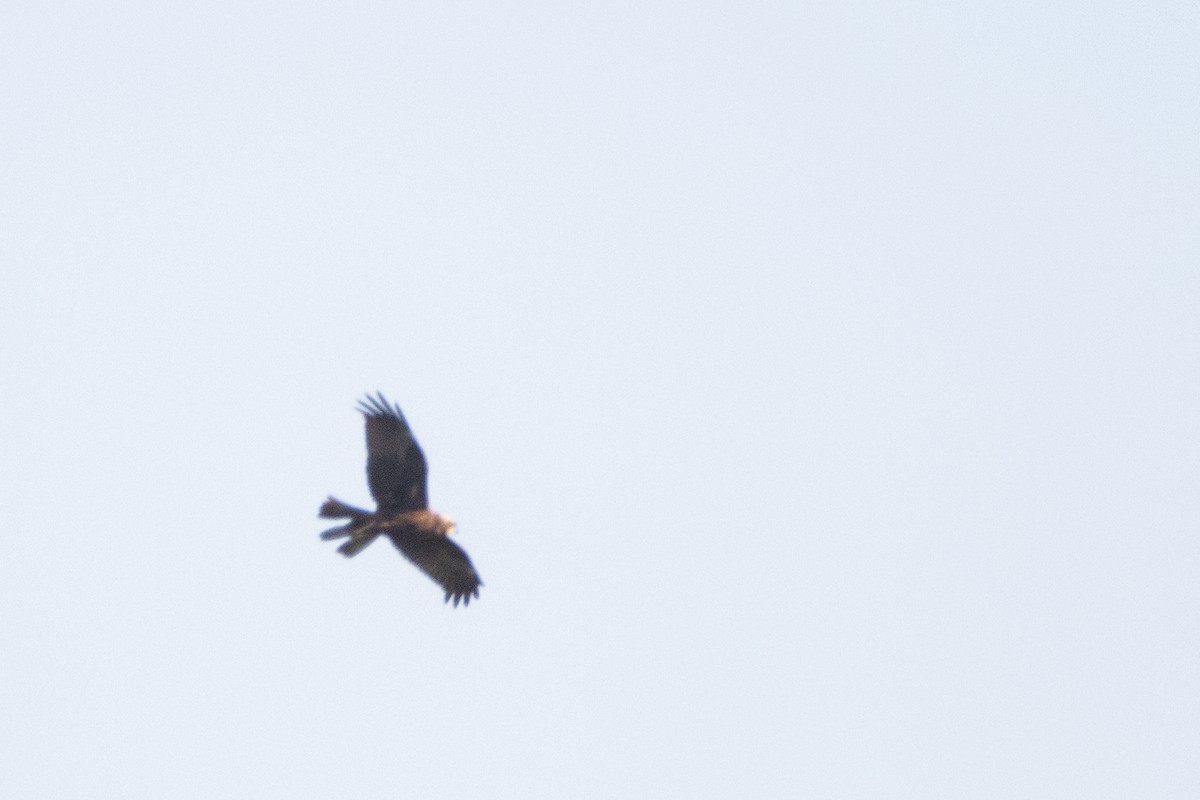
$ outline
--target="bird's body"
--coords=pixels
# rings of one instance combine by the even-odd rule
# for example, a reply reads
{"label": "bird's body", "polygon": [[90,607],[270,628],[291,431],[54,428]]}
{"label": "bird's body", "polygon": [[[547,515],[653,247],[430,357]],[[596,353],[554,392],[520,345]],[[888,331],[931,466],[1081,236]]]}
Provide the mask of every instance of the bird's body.
{"label": "bird's body", "polygon": [[319,517],[350,520],[347,524],[322,532],[321,539],[348,538],[338,549],[346,557],[355,556],[381,535],[387,536],[406,558],[443,587],[446,600],[467,605],[482,584],[466,553],[448,538],[455,529],[453,521],[430,510],[427,499],[427,468],[424,456],[399,408],[379,396],[362,401],[360,408],[365,417],[368,455],[368,485],[379,507],[374,513],[349,505],[331,497],[321,506]]}

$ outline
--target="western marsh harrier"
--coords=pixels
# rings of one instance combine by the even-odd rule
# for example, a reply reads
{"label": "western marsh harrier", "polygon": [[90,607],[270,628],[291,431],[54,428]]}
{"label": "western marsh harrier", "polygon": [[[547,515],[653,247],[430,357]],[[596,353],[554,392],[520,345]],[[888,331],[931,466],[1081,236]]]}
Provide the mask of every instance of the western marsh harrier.
{"label": "western marsh harrier", "polygon": [[430,510],[427,499],[427,467],[425,458],[398,406],[388,403],[381,393],[359,402],[359,410],[365,415],[368,486],[378,508],[374,513],[351,506],[331,497],[320,507],[319,517],[350,520],[347,524],[324,531],[320,537],[325,540],[348,538],[337,550],[349,558],[359,553],[380,535],[387,536],[403,555],[442,587],[446,601],[468,605],[472,597],[477,597],[481,581],[466,553],[447,537],[456,529],[453,521]]}

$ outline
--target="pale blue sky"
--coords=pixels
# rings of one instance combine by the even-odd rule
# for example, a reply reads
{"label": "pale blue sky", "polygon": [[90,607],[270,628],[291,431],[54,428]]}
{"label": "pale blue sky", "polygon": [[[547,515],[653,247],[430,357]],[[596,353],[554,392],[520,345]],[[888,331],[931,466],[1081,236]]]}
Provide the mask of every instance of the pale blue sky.
{"label": "pale blue sky", "polygon": [[[1001,798],[1200,797],[1200,492],[1200,13],[1194,3],[619,4],[15,2],[0,12],[0,490],[7,528],[0,566],[0,796],[58,798]],[[347,562],[317,538],[324,496],[366,502],[359,396],[377,389],[403,406],[430,459],[433,506],[452,517],[486,584],[477,603],[455,610],[387,545]]]}

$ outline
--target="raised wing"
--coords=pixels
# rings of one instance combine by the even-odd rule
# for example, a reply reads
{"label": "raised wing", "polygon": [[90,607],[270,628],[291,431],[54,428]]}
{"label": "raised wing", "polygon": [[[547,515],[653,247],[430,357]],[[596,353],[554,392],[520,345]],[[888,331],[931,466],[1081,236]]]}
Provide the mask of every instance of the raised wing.
{"label": "raised wing", "polygon": [[367,449],[368,453],[367,470],[369,489],[381,512],[418,510],[427,508],[427,467],[425,458],[398,406],[390,405],[381,394],[360,401],[359,410],[365,415]]}
{"label": "raised wing", "polygon": [[387,534],[399,551],[412,563],[424,572],[444,589],[446,602],[452,600],[456,607],[461,600],[467,606],[472,597],[478,597],[482,583],[465,551],[446,536],[408,529],[397,531],[391,531]]}

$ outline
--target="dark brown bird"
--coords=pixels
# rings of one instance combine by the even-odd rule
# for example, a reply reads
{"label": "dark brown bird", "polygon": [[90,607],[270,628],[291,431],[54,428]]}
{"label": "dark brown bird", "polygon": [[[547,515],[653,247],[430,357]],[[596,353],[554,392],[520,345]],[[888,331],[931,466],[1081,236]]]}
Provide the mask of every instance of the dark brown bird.
{"label": "dark brown bird", "polygon": [[381,393],[359,402],[359,409],[365,416],[367,451],[367,473],[370,492],[378,507],[374,513],[351,506],[331,497],[320,507],[319,517],[335,519],[350,519],[349,523],[323,532],[320,537],[325,540],[348,538],[337,550],[350,558],[360,552],[380,535],[386,535],[404,556],[441,586],[445,592],[445,600],[468,605],[472,597],[477,597],[481,581],[466,553],[447,537],[457,529],[453,521],[429,510],[427,496],[427,467],[425,458],[398,406],[389,404]]}

